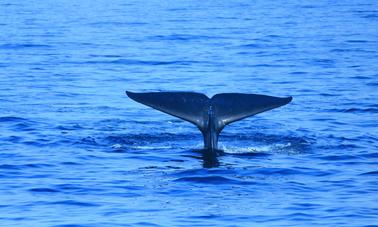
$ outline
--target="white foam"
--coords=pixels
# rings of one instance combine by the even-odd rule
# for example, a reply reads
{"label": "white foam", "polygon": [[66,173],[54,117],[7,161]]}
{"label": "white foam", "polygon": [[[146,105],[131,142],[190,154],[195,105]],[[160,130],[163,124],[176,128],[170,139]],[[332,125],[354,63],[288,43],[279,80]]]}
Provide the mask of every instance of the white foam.
{"label": "white foam", "polygon": [[124,147],[122,146],[124,145],[120,144],[116,143],[118,144],[114,144],[110,147],[116,149],[120,149]]}
{"label": "white foam", "polygon": [[258,153],[268,153],[287,148],[291,146],[291,144],[290,142],[286,144],[281,144],[263,145],[259,146],[257,145],[253,146],[241,147],[236,147],[223,145],[223,144],[220,146],[222,150],[226,153],[233,154],[239,154]]}
{"label": "white foam", "polygon": [[131,146],[131,148],[135,149],[146,150],[150,150],[165,149],[170,149],[173,147],[171,146]]}

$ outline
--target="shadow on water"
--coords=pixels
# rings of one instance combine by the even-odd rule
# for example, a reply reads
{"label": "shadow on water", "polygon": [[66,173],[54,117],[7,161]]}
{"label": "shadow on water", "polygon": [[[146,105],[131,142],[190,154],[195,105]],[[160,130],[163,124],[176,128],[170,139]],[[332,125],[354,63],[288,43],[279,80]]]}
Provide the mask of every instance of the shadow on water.
{"label": "shadow on water", "polygon": [[[199,157],[194,157],[202,160],[203,167],[206,168],[215,168],[221,166],[222,164],[223,163],[219,162],[218,157],[226,155],[225,151],[222,150],[210,151],[206,149],[202,149],[198,150],[194,150],[194,151],[199,153],[202,155]],[[250,152],[248,153],[237,153],[231,154],[233,153],[227,153],[227,156],[244,157],[267,157],[273,154],[271,154],[264,152]]]}
{"label": "shadow on water", "polygon": [[203,162],[203,167],[206,168],[210,168],[219,167],[220,165],[220,161],[219,163],[218,157],[224,155],[224,151],[222,150],[213,150],[205,149],[201,149],[199,150],[195,150],[195,152],[201,153],[201,158]]}

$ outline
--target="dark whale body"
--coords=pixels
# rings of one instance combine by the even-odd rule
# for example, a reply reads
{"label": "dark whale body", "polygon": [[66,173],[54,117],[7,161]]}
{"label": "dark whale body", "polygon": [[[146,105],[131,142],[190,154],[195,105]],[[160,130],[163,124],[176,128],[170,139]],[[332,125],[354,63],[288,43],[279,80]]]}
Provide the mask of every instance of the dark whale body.
{"label": "dark whale body", "polygon": [[219,154],[218,143],[218,138],[220,133],[225,126],[231,123],[287,104],[292,100],[292,97],[283,98],[263,95],[235,93],[225,93],[217,94],[210,98],[203,94],[191,92],[157,92],[137,93],[126,91],[126,95],[135,101],[151,107],[158,110],[190,122],[197,126],[202,133],[204,140],[204,150],[211,154]]}

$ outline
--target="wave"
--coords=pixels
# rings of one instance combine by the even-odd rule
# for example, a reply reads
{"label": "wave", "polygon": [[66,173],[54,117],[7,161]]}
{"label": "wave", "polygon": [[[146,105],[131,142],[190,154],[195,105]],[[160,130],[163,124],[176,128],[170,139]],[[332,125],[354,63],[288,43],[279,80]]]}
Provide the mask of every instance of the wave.
{"label": "wave", "polygon": [[351,108],[347,109],[341,110],[341,112],[350,113],[378,113],[378,108]]}
{"label": "wave", "polygon": [[27,119],[19,117],[7,116],[5,117],[0,117],[0,122],[26,122],[30,120]]}
{"label": "wave", "polygon": [[43,48],[44,49],[53,47],[51,45],[41,44],[34,44],[28,43],[30,44],[4,44],[0,45],[0,49],[9,49],[13,50],[22,49],[35,49],[33,48],[39,49]]}
{"label": "wave", "polygon": [[29,168],[41,168],[52,167],[55,165],[43,163],[31,163],[29,164],[4,164],[0,165],[0,169],[7,170],[23,170]]}
{"label": "wave", "polygon": [[66,205],[70,206],[87,207],[95,207],[100,206],[99,204],[91,202],[83,202],[76,200],[59,200],[61,201],[47,202],[46,203],[46,204],[51,205]]}
{"label": "wave", "polygon": [[130,65],[134,65],[141,66],[145,65],[146,66],[155,66],[168,65],[187,66],[197,64],[209,63],[208,62],[194,61],[163,61],[145,60],[125,59],[118,59],[116,60],[95,60],[83,62],[76,62],[79,64],[111,64]]}
{"label": "wave", "polygon": [[191,176],[193,177],[187,176],[189,177],[182,177],[175,180],[173,181],[180,182],[196,183],[205,184],[232,184],[239,185],[254,184],[251,182],[243,181],[235,179],[229,178],[231,177],[219,176],[205,176],[201,177],[197,176]]}

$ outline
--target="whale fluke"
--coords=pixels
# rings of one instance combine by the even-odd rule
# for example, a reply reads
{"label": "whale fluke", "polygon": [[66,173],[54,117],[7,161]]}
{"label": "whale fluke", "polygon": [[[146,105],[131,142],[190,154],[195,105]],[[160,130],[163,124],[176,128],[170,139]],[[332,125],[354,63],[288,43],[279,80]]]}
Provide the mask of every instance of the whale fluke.
{"label": "whale fluke", "polygon": [[220,93],[222,94],[217,94],[211,98],[214,111],[218,119],[222,124],[226,125],[231,123],[242,119],[248,117],[288,104],[292,99],[292,97],[282,98],[270,96],[253,94],[231,93]]}
{"label": "whale fluke", "polygon": [[205,128],[204,121],[203,122],[207,109],[208,109],[209,99],[206,95],[198,93],[188,92],[159,92],[137,93],[126,91],[126,94],[132,99],[138,102],[163,112],[190,122],[194,124],[201,129]]}
{"label": "whale fluke", "polygon": [[191,92],[157,92],[137,93],[126,91],[127,96],[138,102],[158,110],[182,119],[190,122],[197,126],[204,136],[204,145],[206,150],[215,151],[218,149],[217,143],[219,134],[225,126],[233,122],[285,105],[291,101],[292,97],[283,98],[264,95],[235,93],[225,93],[217,94],[210,98],[203,94]]}

